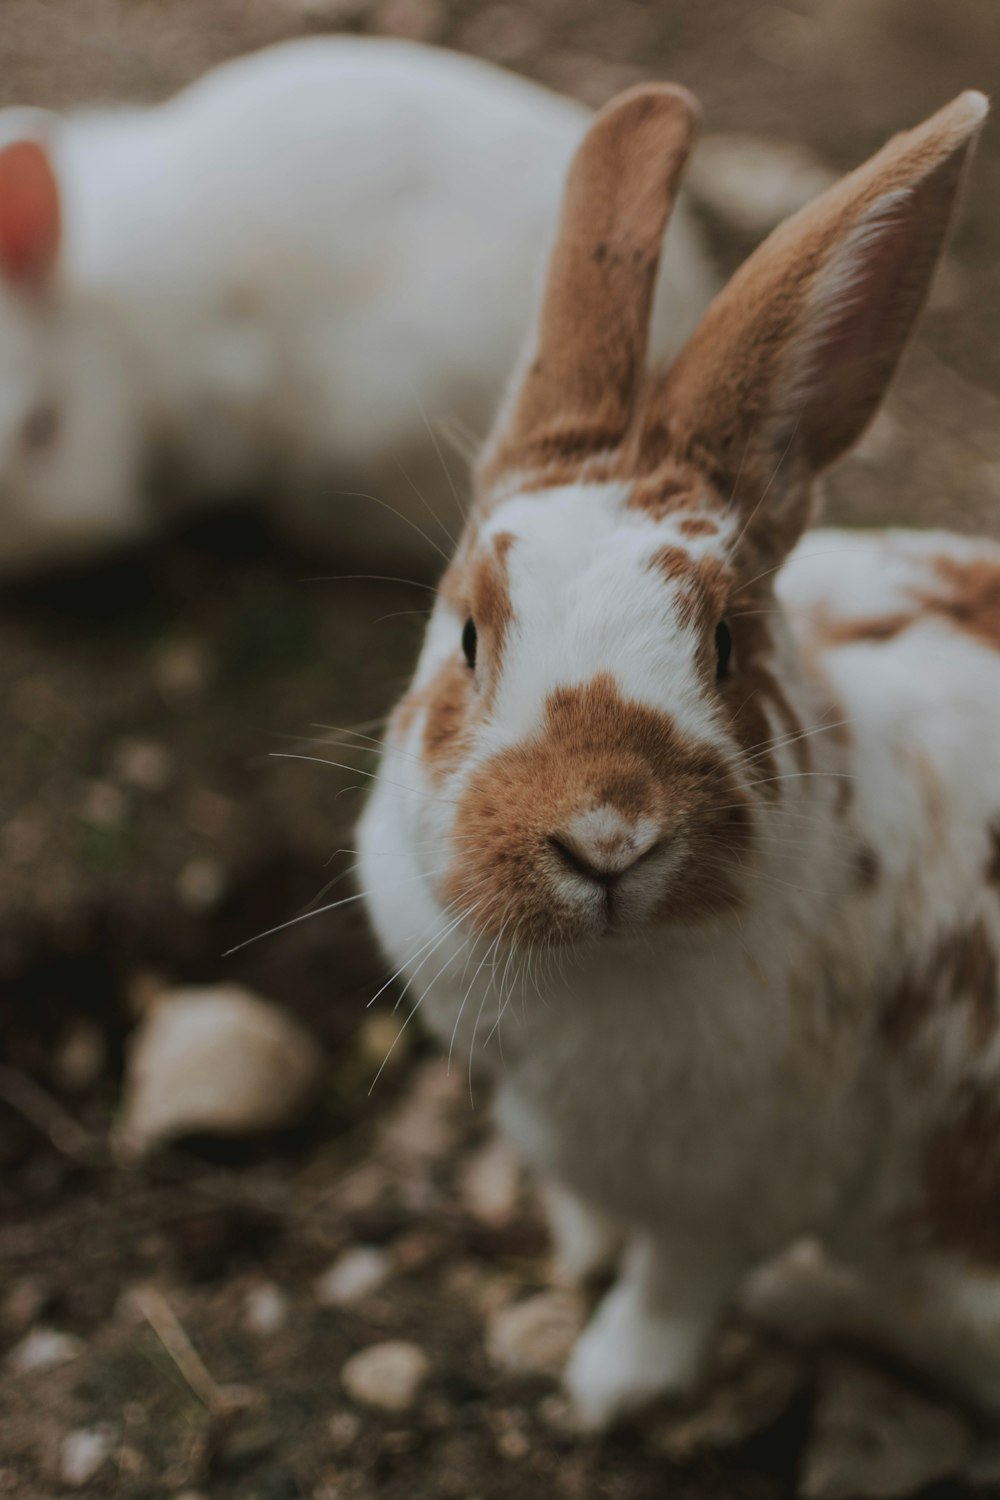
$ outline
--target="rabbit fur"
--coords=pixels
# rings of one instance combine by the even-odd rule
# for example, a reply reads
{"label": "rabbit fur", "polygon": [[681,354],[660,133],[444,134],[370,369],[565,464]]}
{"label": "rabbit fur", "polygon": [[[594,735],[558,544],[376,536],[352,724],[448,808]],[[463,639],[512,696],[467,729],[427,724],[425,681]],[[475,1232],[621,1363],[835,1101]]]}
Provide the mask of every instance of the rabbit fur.
{"label": "rabbit fur", "polygon": [[[273,494],[303,533],[389,563],[396,557],[427,566],[458,507],[439,452],[438,425],[481,436],[529,324],[566,165],[591,116],[585,108],[488,64],[413,43],[339,36],[292,41],[225,64],[163,104],[57,115],[11,108],[0,117],[0,567],[19,568],[148,533],[162,506],[247,491]],[[715,287],[692,221],[682,217],[671,236],[669,279],[658,320],[670,348],[695,322]]]}
{"label": "rabbit fur", "polygon": [[547,1188],[561,1269],[578,1276],[613,1265],[617,1276],[571,1355],[565,1379],[581,1423],[598,1427],[699,1380],[718,1318],[751,1271],[805,1235],[865,1277],[893,1347],[995,1412],[1000,1395],[1000,546],[938,532],[810,530],[816,476],[857,441],[880,403],[927,295],[987,101],[970,91],[886,148],[774,232],[720,294],[671,366],[649,369],[646,338],[659,247],[698,113],[682,89],[636,88],[599,114],[571,166],[538,325],[479,464],[475,505],[437,599],[412,685],[390,720],[377,780],[360,824],[360,875],[372,921],[405,995],[469,1076],[491,1075],[500,1125]]}

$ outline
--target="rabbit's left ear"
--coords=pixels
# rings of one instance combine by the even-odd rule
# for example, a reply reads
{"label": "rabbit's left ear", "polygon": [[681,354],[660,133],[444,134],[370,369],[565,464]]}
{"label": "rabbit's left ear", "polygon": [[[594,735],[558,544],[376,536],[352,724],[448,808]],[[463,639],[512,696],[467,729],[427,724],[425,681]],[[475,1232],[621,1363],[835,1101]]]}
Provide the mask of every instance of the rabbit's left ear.
{"label": "rabbit's left ear", "polygon": [[[922,308],[948,231],[966,160],[988,110],[986,98],[969,90],[915,129],[895,137],[873,158],[780,227],[753,254],[718,297],[664,379],[651,391],[643,422],[642,451],[646,466],[655,467],[659,452],[687,452],[709,466],[717,483],[747,512],[748,539],[766,545],[769,527],[787,548],[807,522],[806,486],[786,484],[789,472],[803,479],[829,465],[857,441],[878,407]],[[785,471],[765,502],[761,495],[780,463]]]}
{"label": "rabbit's left ear", "polygon": [[572,161],[549,265],[535,337],[499,418],[479,471],[488,483],[506,472],[536,470],[554,462],[568,468],[621,443],[634,414],[635,400],[644,371],[653,292],[665,228],[699,120],[698,104],[686,90],[672,85],[637,85],[599,112]]}

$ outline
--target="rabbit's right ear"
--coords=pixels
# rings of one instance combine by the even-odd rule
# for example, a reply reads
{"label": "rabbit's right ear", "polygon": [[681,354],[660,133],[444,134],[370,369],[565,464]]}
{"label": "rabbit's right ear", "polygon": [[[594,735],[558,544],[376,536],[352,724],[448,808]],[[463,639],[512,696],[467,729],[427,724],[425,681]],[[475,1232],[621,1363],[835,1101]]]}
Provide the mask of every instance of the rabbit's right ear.
{"label": "rabbit's right ear", "polygon": [[487,484],[509,472],[536,471],[554,463],[568,469],[619,445],[630,425],[644,371],[652,298],[665,228],[699,120],[698,104],[685,89],[668,84],[639,85],[614,100],[597,115],[571,163],[533,344],[499,417],[479,470]]}
{"label": "rabbit's right ear", "polygon": [[920,313],[948,231],[966,160],[987,112],[986,98],[969,90],[918,127],[894,138],[874,157],[776,230],[741,268],[713,304],[666,376],[650,391],[641,439],[644,466],[655,473],[660,454],[686,454],[696,460],[740,513],[749,550],[780,555],[792,545],[808,522],[808,479],[854,445],[876,411]]}
{"label": "rabbit's right ear", "polygon": [[28,290],[41,289],[52,275],[58,255],[61,236],[61,218],[59,190],[46,147],[37,140],[21,139],[0,147],[0,276],[11,285]]}

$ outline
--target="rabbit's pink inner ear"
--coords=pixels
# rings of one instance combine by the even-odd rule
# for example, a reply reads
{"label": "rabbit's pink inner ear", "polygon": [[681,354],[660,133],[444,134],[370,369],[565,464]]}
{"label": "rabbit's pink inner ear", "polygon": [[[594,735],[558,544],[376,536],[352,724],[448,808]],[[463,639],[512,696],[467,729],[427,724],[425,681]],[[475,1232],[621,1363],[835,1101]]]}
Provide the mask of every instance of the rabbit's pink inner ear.
{"label": "rabbit's pink inner ear", "polygon": [[54,268],[60,245],[61,217],[58,187],[47,153],[42,145],[33,141],[18,141],[0,149],[0,273],[10,283],[20,287],[37,288],[43,285]]}
{"label": "rabbit's pink inner ear", "polygon": [[665,379],[651,392],[643,424],[643,461],[655,466],[665,448],[700,455],[747,516],[747,537],[765,544],[769,528],[789,546],[808,521],[808,489],[800,480],[830,464],[857,441],[878,407],[921,312],[949,228],[966,161],[986,114],[986,100],[970,91],[916,129],[896,137],[872,159],[774,232],[717,298]]}
{"label": "rabbit's pink inner ear", "polygon": [[571,166],[535,337],[487,453],[485,469],[495,474],[509,468],[532,468],[556,459],[575,461],[620,443],[632,419],[636,395],[644,369],[653,291],[666,225],[699,118],[697,104],[686,91],[666,84],[633,88],[603,110],[589,130]]}

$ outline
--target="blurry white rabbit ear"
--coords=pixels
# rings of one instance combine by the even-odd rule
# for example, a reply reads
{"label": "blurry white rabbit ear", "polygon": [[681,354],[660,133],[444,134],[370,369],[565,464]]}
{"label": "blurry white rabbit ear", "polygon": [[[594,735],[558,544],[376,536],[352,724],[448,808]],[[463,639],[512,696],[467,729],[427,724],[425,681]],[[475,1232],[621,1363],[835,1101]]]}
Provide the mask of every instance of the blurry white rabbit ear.
{"label": "blurry white rabbit ear", "polygon": [[39,140],[21,138],[0,147],[0,275],[11,285],[28,290],[41,290],[53,273],[58,256],[61,237],[61,212],[58,185],[47,149]]}

